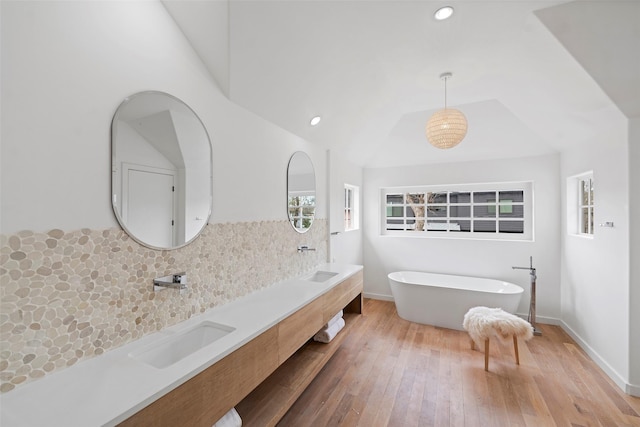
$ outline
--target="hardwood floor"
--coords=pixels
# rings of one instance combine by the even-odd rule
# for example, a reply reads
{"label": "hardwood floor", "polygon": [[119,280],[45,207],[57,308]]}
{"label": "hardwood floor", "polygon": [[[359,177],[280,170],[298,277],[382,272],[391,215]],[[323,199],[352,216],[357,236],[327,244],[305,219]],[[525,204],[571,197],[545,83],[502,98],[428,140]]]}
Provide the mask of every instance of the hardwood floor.
{"label": "hardwood floor", "polygon": [[279,427],[296,426],[421,426],[573,426],[640,426],[640,399],[624,394],[575,343],[560,327],[540,324],[543,335],[519,344],[520,365],[515,364],[512,340],[491,340],[489,372],[484,372],[484,351],[471,350],[468,335],[464,332],[411,323],[398,317],[393,302],[366,299],[363,312],[338,351],[279,423]]}

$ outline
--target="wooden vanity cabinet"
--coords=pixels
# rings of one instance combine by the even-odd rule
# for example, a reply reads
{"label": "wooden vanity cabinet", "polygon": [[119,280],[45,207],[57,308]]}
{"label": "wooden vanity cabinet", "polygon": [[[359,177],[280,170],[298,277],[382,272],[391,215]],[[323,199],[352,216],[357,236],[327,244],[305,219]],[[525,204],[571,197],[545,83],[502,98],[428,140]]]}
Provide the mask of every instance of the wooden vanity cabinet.
{"label": "wooden vanity cabinet", "polygon": [[348,312],[362,314],[362,304],[363,274],[361,270],[360,272],[346,279],[328,292],[322,297],[323,305],[323,320],[321,326],[325,324],[337,313],[341,310]]}
{"label": "wooden vanity cabinet", "polygon": [[207,369],[152,403],[120,424],[121,427],[194,426],[210,427],[232,407],[273,372],[279,365],[277,358],[277,324]]}
{"label": "wooden vanity cabinet", "polygon": [[[236,407],[245,425],[273,426],[278,422],[339,347],[358,314],[362,313],[363,272],[359,271],[339,284],[202,372],[152,403],[120,424],[127,427],[170,426],[210,427],[232,408]],[[322,344],[310,340],[327,321],[343,308],[346,326],[330,344]]]}
{"label": "wooden vanity cabinet", "polygon": [[321,329],[325,323],[323,320],[323,298],[318,298],[286,318],[278,324],[278,357],[279,365],[283,363],[311,337]]}
{"label": "wooden vanity cabinet", "polygon": [[[313,321],[317,322],[316,303],[321,306],[322,319],[319,327],[315,322],[312,333],[301,334],[288,348],[296,348],[295,352],[273,373],[235,407],[243,421],[243,425],[264,427],[275,426],[338,349],[362,312],[363,272],[360,271],[342,282],[320,297],[312,302]],[[340,310],[344,310],[345,328],[328,344],[316,342],[310,339],[330,319]],[[299,313],[297,312],[285,320],[291,319]],[[300,310],[307,310],[308,305]]]}

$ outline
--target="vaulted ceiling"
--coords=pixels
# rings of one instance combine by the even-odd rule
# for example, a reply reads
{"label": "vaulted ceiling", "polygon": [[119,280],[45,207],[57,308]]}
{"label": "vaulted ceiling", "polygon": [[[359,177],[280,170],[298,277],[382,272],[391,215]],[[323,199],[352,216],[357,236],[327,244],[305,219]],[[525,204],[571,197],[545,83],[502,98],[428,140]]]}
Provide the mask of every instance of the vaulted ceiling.
{"label": "vaulted ceiling", "polygon": [[[440,1],[291,0],[287,1],[167,1],[163,2],[230,100],[315,144],[344,153],[352,161],[368,168],[540,155],[604,141],[626,129],[626,117],[640,117],[640,0],[573,1],[473,0],[446,2],[456,10],[451,19],[437,22],[433,17],[434,10],[446,4]],[[427,119],[444,104],[444,83],[438,76],[445,71],[454,73],[447,85],[447,104],[464,112],[470,127],[464,142],[450,150],[438,150],[427,143],[424,129]],[[309,120],[317,114],[323,118],[318,127],[309,126]]]}

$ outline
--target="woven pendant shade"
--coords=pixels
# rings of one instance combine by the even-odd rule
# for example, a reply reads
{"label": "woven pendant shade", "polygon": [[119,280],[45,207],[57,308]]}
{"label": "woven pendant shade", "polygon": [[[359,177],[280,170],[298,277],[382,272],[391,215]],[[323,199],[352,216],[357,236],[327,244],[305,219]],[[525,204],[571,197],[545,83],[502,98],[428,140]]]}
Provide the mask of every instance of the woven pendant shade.
{"label": "woven pendant shade", "polygon": [[466,135],[467,131],[467,120],[463,113],[458,110],[446,108],[435,112],[428,121],[426,127],[426,135],[430,143],[437,148],[444,149],[452,148],[461,142]]}
{"label": "woven pendant shade", "polygon": [[467,120],[463,113],[459,110],[447,108],[447,86],[446,88],[447,79],[452,77],[452,73],[446,72],[439,75],[444,82],[445,91],[444,95],[444,109],[438,111],[431,116],[426,125],[426,135],[429,142],[434,146],[440,149],[448,149],[453,147],[460,143],[466,135],[467,131]]}

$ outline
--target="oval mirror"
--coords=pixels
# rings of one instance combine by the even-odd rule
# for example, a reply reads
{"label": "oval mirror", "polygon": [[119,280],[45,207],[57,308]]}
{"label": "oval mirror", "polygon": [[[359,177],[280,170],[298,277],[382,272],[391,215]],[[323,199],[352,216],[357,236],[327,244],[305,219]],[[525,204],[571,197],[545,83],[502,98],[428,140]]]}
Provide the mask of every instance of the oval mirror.
{"label": "oval mirror", "polygon": [[298,232],[303,233],[309,230],[314,220],[315,214],[315,196],[316,192],[314,167],[310,158],[306,153],[299,151],[293,154],[289,161],[287,175],[287,184],[288,200],[287,207],[289,220],[294,229]]}
{"label": "oval mirror", "polygon": [[136,93],[125,99],[118,108],[113,118],[111,132],[112,162],[112,205],[116,216],[123,229],[137,242],[154,249],[173,249],[186,245],[196,238],[205,227],[211,214],[212,194],[212,153],[210,139],[203,124],[193,110],[180,100],[168,94],[154,91]]}

